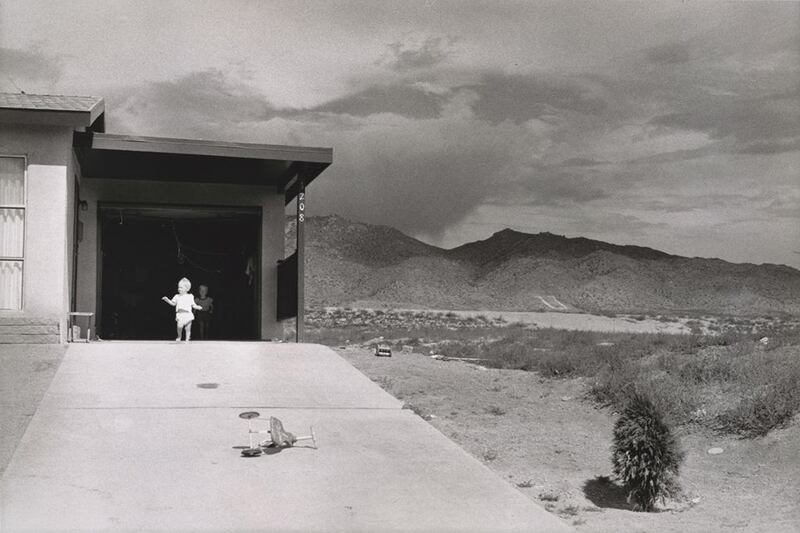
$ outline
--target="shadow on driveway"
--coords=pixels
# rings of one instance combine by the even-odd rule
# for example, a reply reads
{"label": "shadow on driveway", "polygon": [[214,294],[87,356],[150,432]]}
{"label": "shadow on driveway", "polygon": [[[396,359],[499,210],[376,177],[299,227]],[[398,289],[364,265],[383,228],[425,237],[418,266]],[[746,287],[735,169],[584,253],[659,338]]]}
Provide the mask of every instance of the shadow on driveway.
{"label": "shadow on driveway", "polygon": [[0,344],[0,409],[0,477],[4,473],[6,468],[40,403],[62,361],[66,349],[65,345],[28,345]]}

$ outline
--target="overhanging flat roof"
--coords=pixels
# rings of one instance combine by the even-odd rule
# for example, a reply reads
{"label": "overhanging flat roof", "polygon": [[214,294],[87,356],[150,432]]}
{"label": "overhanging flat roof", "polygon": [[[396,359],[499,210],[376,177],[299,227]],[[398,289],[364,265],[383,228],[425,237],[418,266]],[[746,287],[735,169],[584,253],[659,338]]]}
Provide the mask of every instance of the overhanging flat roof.
{"label": "overhanging flat roof", "polygon": [[258,185],[271,186],[286,193],[287,204],[297,193],[294,177],[302,174],[305,184],[309,183],[332,163],[332,148],[326,148],[257,144],[123,135],[92,132],[77,132],[73,141],[83,176],[89,178],[147,180]]}
{"label": "overhanging flat roof", "polygon": [[0,93],[0,122],[23,124],[38,124],[60,126],[68,126],[74,128],[91,128],[98,131],[104,131],[104,100],[98,97],[83,96],[41,95],[18,93]]}

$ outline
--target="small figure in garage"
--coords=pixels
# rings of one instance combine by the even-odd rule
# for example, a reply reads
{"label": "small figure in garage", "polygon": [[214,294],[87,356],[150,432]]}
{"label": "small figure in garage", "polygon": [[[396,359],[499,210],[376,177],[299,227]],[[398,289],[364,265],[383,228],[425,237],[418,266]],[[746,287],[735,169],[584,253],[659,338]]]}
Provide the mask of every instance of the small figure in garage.
{"label": "small figure in garage", "polygon": [[176,325],[177,336],[176,341],[180,341],[185,328],[185,340],[189,341],[191,337],[191,325],[194,318],[193,310],[199,310],[203,308],[195,303],[194,296],[188,292],[191,288],[191,282],[185,277],[178,281],[178,294],[175,294],[171,300],[165,296],[161,299],[176,308]]}
{"label": "small figure in garage", "polygon": [[209,336],[211,317],[214,311],[214,299],[208,296],[208,285],[199,285],[198,290],[199,296],[194,300],[201,308],[196,314],[196,320],[198,327],[199,338],[202,340],[207,340]]}

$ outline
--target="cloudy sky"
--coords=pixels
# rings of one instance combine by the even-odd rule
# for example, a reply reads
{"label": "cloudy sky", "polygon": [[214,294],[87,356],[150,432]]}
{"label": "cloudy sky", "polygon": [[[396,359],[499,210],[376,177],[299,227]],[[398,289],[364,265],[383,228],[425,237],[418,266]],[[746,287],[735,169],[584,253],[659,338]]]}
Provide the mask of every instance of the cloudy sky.
{"label": "cloudy sky", "polygon": [[430,243],[448,247],[488,236],[505,227],[649,246],[681,255],[715,257],[737,262],[800,264],[800,2],[646,2],[376,1],[108,2],[4,0],[0,4],[0,91],[97,95],[106,98],[108,132],[334,147],[334,163],[308,191],[312,214],[334,213],[360,221],[389,224]]}

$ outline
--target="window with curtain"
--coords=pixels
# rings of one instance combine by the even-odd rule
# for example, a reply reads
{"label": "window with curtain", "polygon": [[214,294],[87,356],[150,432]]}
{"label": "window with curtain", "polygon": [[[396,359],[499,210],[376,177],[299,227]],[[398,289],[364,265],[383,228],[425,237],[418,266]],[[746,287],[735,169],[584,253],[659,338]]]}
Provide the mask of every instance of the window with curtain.
{"label": "window with curtain", "polygon": [[25,177],[26,161],[24,157],[0,155],[0,309],[22,309],[22,280],[24,264],[25,185]]}

